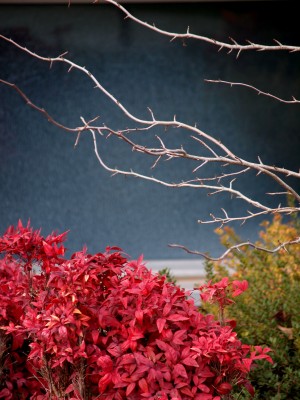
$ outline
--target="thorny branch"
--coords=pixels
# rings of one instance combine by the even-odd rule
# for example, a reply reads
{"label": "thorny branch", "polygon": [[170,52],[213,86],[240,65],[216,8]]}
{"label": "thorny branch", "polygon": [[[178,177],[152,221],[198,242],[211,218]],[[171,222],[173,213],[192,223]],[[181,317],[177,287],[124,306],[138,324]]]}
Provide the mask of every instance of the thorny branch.
{"label": "thorny branch", "polygon": [[248,88],[257,92],[258,95],[261,95],[269,97],[283,103],[288,104],[300,104],[300,100],[297,100],[293,95],[291,100],[286,100],[276,96],[267,92],[265,92],[249,84],[242,83],[238,82],[233,82],[221,80],[220,79],[216,80],[205,79],[206,82],[211,83],[219,83],[228,85],[232,87],[235,86],[239,86]]}
{"label": "thorny branch", "polygon": [[218,257],[211,257],[205,253],[195,250],[191,250],[186,247],[182,245],[175,244],[171,244],[168,246],[175,248],[179,248],[185,251],[189,254],[197,255],[205,258],[211,261],[220,261],[226,257],[230,253],[235,250],[240,251],[245,247],[251,247],[257,250],[262,251],[272,254],[277,252],[282,249],[288,252],[287,246],[291,245],[300,244],[300,237],[296,237],[298,238],[281,243],[275,248],[271,249],[257,245],[248,241],[234,245],[229,248],[222,254]]}
{"label": "thorny branch", "polygon": [[[141,20],[133,15],[125,8],[115,0],[102,0],[103,2],[108,3],[120,9],[125,15],[125,19],[129,19],[144,27],[164,36],[171,37],[171,41],[178,39],[185,40],[192,39],[208,43],[214,46],[218,47],[218,52],[226,48],[228,54],[236,51],[236,58],[238,58],[243,51],[286,51],[292,53],[300,51],[300,46],[287,45],[280,43],[277,39],[273,39],[275,44],[271,45],[258,44],[247,40],[247,44],[241,44],[232,38],[229,38],[231,43],[221,41],[205,36],[194,34],[189,31],[189,26],[185,33],[176,33],[167,31],[156,27],[154,23],[152,24]],[[291,100],[285,100],[266,92],[260,90],[251,85],[241,83],[229,82],[220,80],[210,80],[206,79],[205,82],[230,84],[232,86],[244,86],[256,91],[260,95],[270,97],[283,103],[290,104],[300,103],[293,95]],[[95,0],[94,3],[100,3],[100,0]]]}
{"label": "thorny branch", "polygon": [[[207,224],[216,223],[222,225],[235,221],[243,223],[248,220],[259,216],[280,213],[286,215],[300,211],[300,196],[286,180],[290,177],[300,179],[300,172],[265,164],[258,157],[258,162],[253,162],[242,159],[235,154],[225,145],[207,133],[194,126],[176,120],[176,116],[171,120],[157,120],[149,108],[151,119],[142,119],[133,114],[108,91],[104,87],[88,69],[75,63],[67,58],[65,53],[56,57],[44,57],[35,53],[1,34],[0,38],[35,58],[50,64],[62,63],[68,66],[68,72],[75,69],[86,75],[100,91],[110,99],[125,115],[128,119],[136,123],[138,127],[119,130],[114,130],[104,125],[96,125],[97,117],[89,121],[80,116],[82,125],[74,128],[66,126],[55,120],[45,109],[34,104],[17,85],[0,79],[0,83],[7,85],[16,91],[21,98],[31,107],[42,114],[48,121],[58,127],[76,135],[75,147],[78,143],[80,136],[83,132],[88,132],[93,136],[94,151],[98,161],[102,167],[114,175],[122,175],[131,176],[154,182],[164,186],[180,188],[184,187],[207,190],[209,195],[221,193],[229,193],[232,197],[241,199],[252,208],[247,214],[236,217],[230,215],[223,209],[223,216],[216,216],[211,214],[209,220],[198,222]],[[99,149],[98,140],[115,136],[130,146],[133,150],[154,158],[153,170],[161,160],[185,159],[197,164],[192,173],[201,174],[190,180],[174,182],[169,182],[150,175],[139,173],[133,170],[124,170],[117,167],[111,167],[104,161]],[[270,207],[241,192],[233,186],[239,177],[243,177],[251,171],[266,175],[279,185],[283,191],[267,194],[274,195],[289,194],[295,199],[295,207],[287,206]],[[178,148],[170,148],[166,146],[161,137],[156,135],[157,147],[147,147],[132,139],[132,132],[149,131],[159,127],[164,128],[182,129],[190,133],[189,138],[195,142],[194,148],[199,150],[193,155],[182,146]],[[226,48],[230,51],[237,50],[239,54],[243,50],[254,50],[265,51],[276,50],[299,51],[299,47],[281,45],[265,46],[252,43],[248,45],[228,44],[187,32],[186,34],[176,34],[167,32],[139,20],[133,16],[122,6],[113,0],[104,0],[122,10],[127,17],[144,26],[162,34],[175,38],[192,38],[208,42],[221,48]],[[225,257],[231,250],[238,250],[244,246],[248,246],[271,253],[275,252],[291,244],[300,244],[300,238],[297,237],[272,249],[262,248],[250,242],[246,242],[233,246],[218,258],[212,258],[204,253],[190,250],[184,246],[173,244],[169,246],[180,248],[191,254],[196,254],[212,260],[219,260]],[[210,164],[219,164],[224,170],[229,166],[237,170],[221,173],[214,176],[207,176],[203,173],[206,165]],[[300,103],[294,98],[290,101],[284,100],[246,84],[223,81],[216,81],[225,84],[245,86],[262,94],[286,103]]]}
{"label": "thorny branch", "polygon": [[[298,46],[286,45],[279,42],[278,40],[274,39],[275,45],[266,45],[254,43],[248,40],[247,41],[248,44],[240,44],[236,42],[233,38],[230,38],[231,43],[222,42],[205,36],[194,34],[190,32],[188,27],[186,33],[176,33],[167,31],[156,27],[154,23],[152,24],[143,21],[133,15],[125,8],[115,0],[103,0],[103,2],[108,3],[118,8],[125,14],[125,18],[128,18],[137,23],[155,32],[168,37],[171,37],[171,41],[178,39],[193,39],[208,43],[219,48],[219,52],[223,49],[227,49],[229,54],[230,53],[235,50],[237,53],[237,59],[242,51],[281,51],[296,52],[300,51],[300,47]],[[100,3],[100,0],[95,0],[94,3]]]}

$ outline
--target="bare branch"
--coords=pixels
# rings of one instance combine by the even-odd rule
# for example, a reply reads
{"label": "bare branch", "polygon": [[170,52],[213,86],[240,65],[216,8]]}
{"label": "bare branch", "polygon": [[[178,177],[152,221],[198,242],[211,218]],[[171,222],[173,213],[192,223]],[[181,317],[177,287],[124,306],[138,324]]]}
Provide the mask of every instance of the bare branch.
{"label": "bare branch", "polygon": [[[239,221],[243,223],[248,220],[256,217],[278,213],[286,215],[300,211],[300,207],[269,207],[232,186],[238,179],[253,170],[257,175],[264,174],[278,184],[283,191],[279,191],[267,194],[272,195],[291,194],[298,205],[300,201],[300,196],[287,181],[288,176],[300,179],[300,172],[265,164],[258,156],[258,162],[247,161],[237,155],[224,144],[209,134],[194,126],[178,121],[175,114],[172,120],[157,120],[152,110],[149,107],[150,119],[143,119],[133,114],[111,93],[105,88],[87,68],[81,66],[66,58],[65,53],[56,57],[44,57],[33,52],[10,39],[0,35],[0,39],[4,40],[36,59],[46,62],[51,66],[56,63],[64,63],[68,68],[68,72],[74,69],[80,71],[92,81],[95,88],[99,90],[116,105],[128,119],[136,123],[136,127],[116,131],[104,125],[98,127],[95,123],[98,117],[88,121],[81,117],[82,126],[71,128],[58,122],[43,108],[34,104],[19,87],[12,83],[0,79],[0,83],[4,84],[15,90],[18,94],[29,106],[43,115],[47,121],[68,132],[76,134],[75,146],[77,146],[82,132],[87,131],[92,135],[95,154],[100,165],[113,175],[120,175],[136,177],[169,187],[180,188],[184,187],[209,190],[208,195],[215,195],[221,193],[227,193],[233,197],[242,200],[254,209],[245,215],[239,216],[231,216],[222,208],[224,216],[218,217],[211,214],[209,220],[197,222],[205,224],[220,224],[221,226],[230,222]],[[171,182],[138,172],[131,169],[127,171],[117,167],[112,167],[103,160],[97,139],[105,133],[107,137],[114,136],[126,143],[133,150],[154,158],[153,169],[157,166],[160,160],[172,160],[182,158],[194,163],[192,172],[201,174],[192,179],[178,182]],[[200,36],[191,34],[188,29],[185,34],[176,34],[167,32],[141,21],[132,15],[122,6],[113,0],[104,0],[119,8],[127,17],[140,24],[159,33],[175,38],[187,39],[192,38],[208,42],[220,48],[226,48],[229,52],[236,50],[238,55],[245,50],[278,50],[299,51],[300,48],[292,46],[285,46],[279,43],[275,46],[264,46],[252,43],[248,45],[241,45],[231,38],[232,43],[225,43]],[[193,154],[189,152],[182,146],[178,148],[169,148],[160,136],[156,135],[157,142],[156,147],[150,147],[143,145],[132,139],[134,132],[147,131],[151,133],[152,128],[167,128],[180,129],[193,133],[187,137],[194,141]],[[174,244],[169,246],[180,248],[190,253],[200,255],[208,259],[217,261],[223,258],[232,250],[239,250],[243,247],[247,246],[273,253],[290,244],[296,244],[300,243],[300,238],[296,238],[288,242],[281,244],[274,249],[266,249],[249,242],[233,246],[218,258],[211,258],[204,253],[190,250],[183,246]],[[234,86],[244,86],[264,95],[284,103],[300,103],[298,99],[285,100],[268,93],[261,91],[253,86],[242,83],[210,80],[207,82],[222,83]],[[229,171],[210,176],[204,174],[205,167],[210,163],[217,164],[226,169],[227,165],[231,167]]]}
{"label": "bare branch", "polygon": [[233,222],[242,222],[242,226],[247,220],[266,215],[273,214],[279,214],[290,215],[294,213],[300,212],[300,207],[282,207],[278,206],[277,208],[272,208],[272,209],[255,212],[252,212],[248,210],[248,214],[246,215],[235,217],[226,215],[224,219],[224,217],[216,217],[215,215],[211,214],[210,215],[211,219],[207,220],[198,220],[198,223],[203,224],[220,224],[220,228],[221,227],[226,224]]}
{"label": "bare branch", "polygon": [[77,132],[83,130],[79,128],[70,128],[63,125],[53,119],[44,108],[42,108],[34,104],[25,94],[18,86],[14,84],[4,80],[0,79],[0,83],[1,83],[10,87],[13,89],[21,96],[28,106],[41,113],[48,121],[49,122],[58,127],[62,129],[66,130],[70,132]]}
{"label": "bare branch", "polygon": [[[96,130],[99,132],[106,130],[122,139],[129,144],[136,150],[143,152],[150,155],[159,156],[165,155],[171,158],[184,157],[195,161],[223,163],[230,165],[247,167],[244,170],[253,169],[268,175],[283,187],[286,191],[294,196],[296,200],[300,202],[300,196],[286,183],[277,175],[267,168],[272,168],[261,163],[252,163],[242,159],[233,154],[228,148],[219,141],[195,127],[180,122],[152,120],[150,121],[140,119],[134,116],[123,106],[119,102],[115,97],[105,90],[96,79],[85,67],[81,67],[69,60],[62,58],[45,58],[37,55],[17,44],[16,45],[21,49],[39,59],[50,62],[64,62],[83,72],[89,76],[105,94],[107,94],[129,118],[148,126],[148,128],[159,126],[170,126],[181,127],[185,129],[193,131],[211,142],[227,153],[226,156],[219,156],[215,153],[217,157],[207,157],[187,154],[183,149],[167,149],[163,147],[160,149],[149,149],[134,143],[128,139],[125,135],[120,132],[116,132],[106,127],[91,126],[85,123],[84,126],[76,128],[69,128],[55,121],[44,109],[34,105],[24,93],[15,85],[2,80],[0,82],[10,86],[15,89],[20,96],[25,100],[27,104],[47,117],[48,121],[67,131],[80,133],[85,130]],[[232,188],[231,183],[229,186],[219,185],[205,185],[198,177],[198,183],[191,183],[191,181],[175,183],[164,182],[153,177],[147,177],[132,171],[120,171],[105,166],[106,169],[114,173],[129,175],[153,181],[169,187],[189,187],[213,190],[210,194],[215,194],[223,192],[228,192],[257,208],[263,210],[267,213],[272,213],[272,209],[252,199],[241,192]],[[295,174],[293,171],[284,170],[289,176]],[[77,137],[75,145],[78,143],[79,135]],[[278,168],[272,167],[276,172],[278,172]],[[100,163],[104,168],[103,159]],[[210,149],[207,144],[203,147]],[[14,44],[15,42],[8,40]]]}
{"label": "bare branch", "polygon": [[232,87],[235,86],[239,86],[246,87],[255,91],[260,95],[266,96],[276,100],[282,103],[289,104],[299,104],[300,100],[298,100],[294,97],[292,95],[292,100],[286,100],[278,97],[267,92],[265,92],[251,85],[243,83],[237,82],[233,82],[221,80],[220,79],[216,80],[205,79],[206,82],[211,83],[219,83],[229,85]]}
{"label": "bare branch", "polygon": [[243,248],[248,247],[254,248],[255,250],[262,251],[273,254],[283,249],[287,252],[287,246],[291,245],[300,244],[300,237],[296,238],[282,243],[280,243],[277,247],[270,249],[248,241],[232,246],[223,253],[218,257],[211,257],[206,253],[195,250],[191,250],[186,247],[182,245],[176,244],[169,244],[169,247],[181,249],[190,254],[200,256],[210,261],[220,261],[226,257],[230,253],[235,250],[242,251]]}
{"label": "bare branch", "polygon": [[[230,38],[231,43],[228,43],[220,41],[204,36],[190,33],[188,28],[185,33],[177,33],[171,32],[158,28],[154,25],[145,22],[134,16],[125,8],[115,0],[104,0],[105,2],[110,4],[120,9],[126,16],[128,18],[142,26],[155,32],[160,34],[171,38],[170,42],[176,39],[193,39],[208,43],[219,48],[219,51],[224,48],[228,50],[228,54],[233,51],[237,51],[237,59],[242,51],[281,51],[296,52],[300,51],[300,47],[298,46],[285,45],[274,39],[275,45],[265,45],[254,43],[250,41],[247,41],[248,44],[241,44],[237,43],[234,39]],[[95,3],[100,2],[96,0]]]}
{"label": "bare branch", "polygon": [[[176,115],[174,119],[169,121],[163,120],[147,120],[138,118],[130,112],[109,92],[104,88],[92,73],[85,68],[61,56],[51,58],[41,56],[20,45],[14,41],[0,34],[0,38],[12,44],[21,50],[38,59],[52,64],[57,62],[66,64],[80,71],[86,75],[91,79],[97,88],[115,103],[115,104],[128,118],[141,125],[147,125],[147,129],[157,126],[171,127],[178,128],[182,128],[195,133],[221,150],[225,155],[225,157],[229,157],[227,162],[234,165],[240,165],[254,169],[258,169],[258,171],[272,176],[271,172],[280,173],[289,176],[300,178],[300,172],[291,171],[286,169],[268,165],[264,165],[263,170],[258,164],[249,162],[237,156],[227,147],[217,139],[194,126],[192,126],[176,120]],[[286,188],[290,192],[296,197],[300,203],[300,196]],[[283,183],[278,180],[279,185]]]}
{"label": "bare branch", "polygon": [[[248,167],[246,168],[236,172],[228,173],[227,174],[223,173],[220,175],[212,177],[205,178],[201,178],[201,181],[210,181],[215,180],[219,182],[223,179],[225,179],[234,176],[246,173],[246,172],[250,171],[250,168]],[[198,170],[198,167],[197,168]]]}
{"label": "bare branch", "polygon": [[[272,209],[248,197],[241,192],[237,190],[233,189],[231,184],[228,186],[219,185],[219,186],[203,184],[199,179],[190,181],[186,181],[175,183],[168,182],[151,176],[140,174],[132,170],[128,171],[122,170],[116,167],[114,168],[108,166],[103,160],[99,153],[95,131],[94,129],[89,129],[92,134],[94,142],[94,150],[97,158],[101,166],[105,169],[110,172],[114,175],[118,174],[121,175],[131,176],[158,183],[164,186],[170,187],[174,187],[178,188],[187,187],[197,189],[204,189],[213,190],[217,192],[227,192],[237,197],[242,199],[248,203],[255,207],[263,210],[267,213],[271,213]],[[158,154],[156,149],[154,150],[148,149],[144,147],[143,148],[139,148],[143,153],[150,154],[154,151],[156,156],[158,155],[160,156],[163,154]],[[114,131],[106,127],[101,129],[108,130],[119,137],[121,137],[119,133]],[[130,142],[129,139],[125,138],[125,142]],[[133,145],[137,148],[139,146]]]}

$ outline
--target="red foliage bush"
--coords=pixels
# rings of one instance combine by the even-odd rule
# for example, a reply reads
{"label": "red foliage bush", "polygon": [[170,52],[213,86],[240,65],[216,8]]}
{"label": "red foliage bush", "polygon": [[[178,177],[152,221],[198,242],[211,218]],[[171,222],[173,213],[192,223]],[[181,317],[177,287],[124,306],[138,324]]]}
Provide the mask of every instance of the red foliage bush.
{"label": "red foliage bush", "polygon": [[[24,227],[20,221],[16,228],[10,227],[0,240],[0,334],[0,399],[57,399],[156,400],[216,400],[230,393],[234,385],[243,385],[252,391],[247,375],[255,359],[265,358],[271,361],[267,353],[270,349],[252,348],[241,343],[229,324],[217,322],[211,315],[202,315],[182,289],[166,281],[165,277],[155,275],[144,266],[141,258],[136,261],[128,261],[117,248],[107,248],[105,252],[91,255],[84,250],[73,254],[70,259],[64,258],[65,249],[62,243],[67,235],[52,234],[45,238],[28,226]],[[206,299],[221,298],[220,293],[230,290],[228,281],[224,281],[218,289],[215,285],[208,285],[203,289]],[[247,288],[245,284],[235,283],[235,295]]]}

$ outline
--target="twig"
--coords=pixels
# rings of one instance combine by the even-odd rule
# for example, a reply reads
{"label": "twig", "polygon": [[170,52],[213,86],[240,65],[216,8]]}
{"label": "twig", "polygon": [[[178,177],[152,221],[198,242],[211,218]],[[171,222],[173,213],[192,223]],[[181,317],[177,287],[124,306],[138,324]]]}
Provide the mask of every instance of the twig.
{"label": "twig", "polygon": [[195,250],[191,250],[186,247],[182,245],[176,244],[169,244],[169,247],[173,248],[177,248],[181,249],[190,254],[191,254],[203,257],[208,260],[213,261],[220,261],[226,257],[230,253],[235,250],[241,251],[241,248],[246,247],[250,247],[255,249],[261,251],[273,254],[278,252],[279,250],[284,249],[286,252],[286,246],[290,245],[299,244],[300,242],[300,237],[295,238],[280,244],[276,247],[272,249],[267,248],[248,241],[234,245],[229,248],[223,253],[218,257],[211,257],[206,253]]}
{"label": "twig", "polygon": [[293,96],[292,95],[292,100],[285,100],[269,93],[261,90],[251,85],[243,83],[237,82],[233,82],[221,80],[220,79],[216,80],[205,79],[206,82],[211,83],[219,83],[228,85],[232,87],[235,86],[240,86],[245,87],[251,89],[255,91],[260,95],[269,97],[278,101],[282,103],[289,104],[299,104],[300,100],[298,100]]}

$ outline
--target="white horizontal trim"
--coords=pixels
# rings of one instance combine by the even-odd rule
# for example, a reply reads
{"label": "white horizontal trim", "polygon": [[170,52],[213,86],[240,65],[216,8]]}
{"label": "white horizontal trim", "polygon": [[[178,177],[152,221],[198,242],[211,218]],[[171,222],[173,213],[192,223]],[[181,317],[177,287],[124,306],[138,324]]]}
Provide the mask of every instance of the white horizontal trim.
{"label": "white horizontal trim", "polygon": [[153,271],[153,272],[157,272],[165,268],[169,268],[171,273],[175,278],[192,279],[202,279],[205,275],[205,266],[203,260],[177,259],[173,260],[167,259],[169,260],[149,260],[145,261],[147,267]]}

